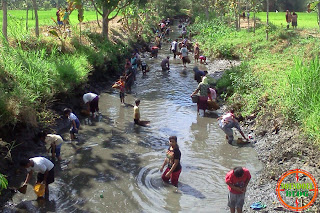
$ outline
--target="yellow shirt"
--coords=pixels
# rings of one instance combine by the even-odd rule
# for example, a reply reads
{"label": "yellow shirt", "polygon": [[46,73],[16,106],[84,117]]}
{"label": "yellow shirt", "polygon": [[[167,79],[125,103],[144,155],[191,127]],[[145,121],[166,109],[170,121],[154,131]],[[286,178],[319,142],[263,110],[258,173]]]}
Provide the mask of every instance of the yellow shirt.
{"label": "yellow shirt", "polygon": [[47,134],[46,139],[45,137],[45,141],[46,143],[52,145],[50,144],[55,143],[56,146],[61,145],[59,144],[63,143],[63,140],[61,136],[59,135],[51,134]]}
{"label": "yellow shirt", "polygon": [[133,114],[134,119],[140,119],[140,114],[139,107],[138,106],[134,106],[134,116]]}

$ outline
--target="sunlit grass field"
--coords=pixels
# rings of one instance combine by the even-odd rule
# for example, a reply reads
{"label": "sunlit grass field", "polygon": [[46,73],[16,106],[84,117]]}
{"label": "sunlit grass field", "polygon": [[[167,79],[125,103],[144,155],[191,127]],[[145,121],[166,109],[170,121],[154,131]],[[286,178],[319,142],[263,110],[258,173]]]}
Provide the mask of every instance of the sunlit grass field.
{"label": "sunlit grass field", "polygon": [[[8,27],[10,30],[10,26],[17,26],[17,25],[25,28],[26,24],[26,10],[9,10],[8,13]],[[42,11],[38,11],[39,23],[40,26],[47,25],[55,25],[55,24],[51,18],[51,17],[55,19],[56,21],[56,13],[57,9],[50,9],[52,10]],[[89,21],[96,20],[96,12],[94,11],[85,11],[84,14],[84,22]],[[70,16],[70,24],[73,25],[78,24],[78,13],[77,11],[73,11]],[[33,11],[29,10],[28,19],[29,19],[28,23],[28,27],[30,28],[34,28],[35,24],[34,15],[33,16],[33,21],[32,18],[32,12]],[[2,10],[0,13],[0,25],[2,28]],[[102,16],[99,16],[99,20],[100,18]]]}
{"label": "sunlit grass field", "polygon": [[[302,12],[296,12],[298,16],[298,28],[313,29],[320,28],[318,27],[317,18],[317,13],[313,12],[312,13]],[[286,13],[284,12],[277,12],[279,13],[274,12],[270,12],[269,15],[269,21],[273,24],[277,26],[282,26],[286,27],[286,19],[285,17]],[[257,13],[257,17],[261,19],[262,22],[266,22],[266,12],[259,12],[261,13]]]}

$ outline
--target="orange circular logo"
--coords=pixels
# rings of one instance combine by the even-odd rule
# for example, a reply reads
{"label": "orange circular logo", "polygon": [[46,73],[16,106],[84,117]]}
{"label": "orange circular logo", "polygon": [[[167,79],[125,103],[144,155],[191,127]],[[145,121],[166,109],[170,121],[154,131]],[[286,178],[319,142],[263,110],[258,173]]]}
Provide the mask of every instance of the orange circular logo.
{"label": "orange circular logo", "polygon": [[[314,177],[309,173],[303,170],[295,169],[296,170],[291,170],[283,174],[280,178],[277,185],[276,192],[279,200],[283,206],[289,210],[298,212],[304,210],[308,208],[313,204],[317,197],[318,193],[318,186],[316,182]],[[305,205],[304,198],[312,199]]]}

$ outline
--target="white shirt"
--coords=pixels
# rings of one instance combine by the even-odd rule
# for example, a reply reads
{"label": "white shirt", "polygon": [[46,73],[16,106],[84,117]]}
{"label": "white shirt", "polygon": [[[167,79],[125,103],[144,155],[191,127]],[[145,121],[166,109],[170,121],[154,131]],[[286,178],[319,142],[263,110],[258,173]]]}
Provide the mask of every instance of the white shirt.
{"label": "white shirt", "polygon": [[171,44],[171,50],[175,50],[177,42],[175,41],[174,40]]}
{"label": "white shirt", "polygon": [[69,118],[71,121],[76,120],[78,119],[75,114],[71,113],[70,112]]}
{"label": "white shirt", "polygon": [[83,95],[83,100],[85,104],[88,102],[90,102],[99,95],[92,93],[87,93]]}
{"label": "white shirt", "polygon": [[32,171],[37,172],[44,174],[46,171],[50,171],[54,166],[54,164],[49,160],[43,157],[36,157],[28,159],[31,160],[34,162],[34,166],[32,168],[32,166],[26,169],[29,173],[32,169]]}

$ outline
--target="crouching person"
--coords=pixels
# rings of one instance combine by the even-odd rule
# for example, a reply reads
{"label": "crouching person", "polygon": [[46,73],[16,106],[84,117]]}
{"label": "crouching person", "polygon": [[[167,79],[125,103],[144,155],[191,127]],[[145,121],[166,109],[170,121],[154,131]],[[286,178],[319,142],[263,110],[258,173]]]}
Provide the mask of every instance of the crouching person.
{"label": "crouching person", "polygon": [[33,157],[35,158],[25,159],[20,161],[20,166],[25,168],[28,172],[25,181],[23,185],[26,185],[29,181],[33,174],[33,172],[38,172],[37,178],[37,182],[35,183],[41,183],[45,185],[45,198],[48,199],[49,197],[49,189],[48,185],[54,182],[54,164],[49,160],[43,157]]}

